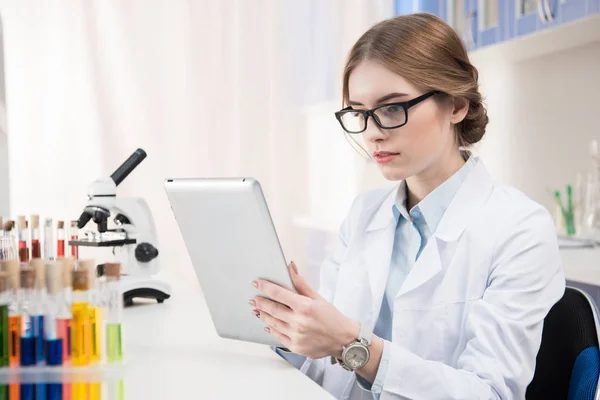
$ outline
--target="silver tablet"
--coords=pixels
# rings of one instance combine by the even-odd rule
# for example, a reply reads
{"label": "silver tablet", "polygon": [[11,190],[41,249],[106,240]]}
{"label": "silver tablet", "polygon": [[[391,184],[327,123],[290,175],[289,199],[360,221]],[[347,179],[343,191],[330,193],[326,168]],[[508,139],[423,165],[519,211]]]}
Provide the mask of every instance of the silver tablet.
{"label": "silver tablet", "polygon": [[251,178],[203,178],[199,179],[166,179],[165,186],[174,215],[177,221],[206,301],[218,335],[227,338],[272,345],[281,344],[264,330],[265,324],[254,316],[248,301],[259,293],[250,283],[257,278],[267,279],[294,291],[289,271],[259,182]]}

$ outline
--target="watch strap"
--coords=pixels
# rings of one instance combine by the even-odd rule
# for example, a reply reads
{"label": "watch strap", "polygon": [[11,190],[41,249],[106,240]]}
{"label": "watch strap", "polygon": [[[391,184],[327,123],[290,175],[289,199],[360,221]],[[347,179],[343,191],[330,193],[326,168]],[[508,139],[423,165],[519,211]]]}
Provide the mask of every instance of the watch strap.
{"label": "watch strap", "polygon": [[360,330],[359,334],[358,341],[362,342],[363,340],[366,341],[366,346],[370,346],[373,334],[372,330],[367,326],[368,325],[363,324],[359,321]]}

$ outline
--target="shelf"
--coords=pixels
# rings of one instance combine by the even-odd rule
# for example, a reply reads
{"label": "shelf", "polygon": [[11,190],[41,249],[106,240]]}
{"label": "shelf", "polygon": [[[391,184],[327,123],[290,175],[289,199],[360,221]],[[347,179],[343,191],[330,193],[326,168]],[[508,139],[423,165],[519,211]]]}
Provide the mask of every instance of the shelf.
{"label": "shelf", "polygon": [[514,38],[498,44],[488,46],[469,53],[470,60],[477,67],[483,64],[493,62],[510,63],[521,62],[530,59],[586,45],[600,41],[600,15],[593,15],[577,21],[559,25],[554,28],[542,30],[523,37]]}

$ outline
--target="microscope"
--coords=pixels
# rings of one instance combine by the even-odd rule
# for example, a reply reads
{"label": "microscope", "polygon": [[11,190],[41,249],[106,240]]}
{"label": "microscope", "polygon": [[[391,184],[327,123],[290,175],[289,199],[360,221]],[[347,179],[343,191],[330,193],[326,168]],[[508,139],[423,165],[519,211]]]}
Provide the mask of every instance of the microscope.
{"label": "microscope", "polygon": [[[134,298],[145,298],[156,299],[160,304],[172,294],[170,285],[153,277],[160,269],[157,233],[150,210],[145,200],[141,198],[121,198],[116,196],[116,188],[146,157],[145,150],[137,149],[111,176],[94,181],[88,188],[88,202],[77,222],[78,230],[83,229],[91,219],[97,225],[97,230],[81,231],[78,239],[69,241],[70,246],[78,246],[81,255],[86,249],[95,254],[93,258],[100,262],[120,262],[122,267],[120,284],[125,306],[132,305]],[[98,275],[103,275],[103,264],[99,263],[97,267]],[[112,256],[103,254],[107,249],[111,250]],[[108,221],[114,215],[110,230]]]}

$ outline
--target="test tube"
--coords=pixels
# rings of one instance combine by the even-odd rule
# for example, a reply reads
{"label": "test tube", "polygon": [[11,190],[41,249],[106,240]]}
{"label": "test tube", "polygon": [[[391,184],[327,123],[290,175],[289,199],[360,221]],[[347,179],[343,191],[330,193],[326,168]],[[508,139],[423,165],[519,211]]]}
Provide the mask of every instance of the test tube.
{"label": "test tube", "polygon": [[[104,275],[106,279],[104,283],[104,294],[101,294],[105,300],[107,305],[106,332],[107,359],[109,363],[117,363],[122,362],[123,358],[122,324],[123,304],[123,297],[121,293],[120,280],[121,265],[118,263],[108,263],[104,265]],[[108,398],[122,400],[124,397],[124,384],[122,380],[116,383],[109,382],[108,387]]]}
{"label": "test tube", "polygon": [[41,259],[34,259],[29,263],[35,272],[34,300],[32,309],[33,331],[34,331],[35,345],[36,363],[39,365],[43,365],[45,361],[44,346],[44,309],[46,302],[45,262]]}
{"label": "test tube", "polygon": [[[34,331],[35,361],[36,365],[41,366],[45,365],[45,361],[46,345],[44,335],[46,321],[44,316],[47,305],[46,280],[46,262],[40,258],[35,258],[29,263],[35,272],[34,299],[34,305],[32,311],[32,318]],[[35,400],[46,400],[46,384],[42,383],[35,384]]]}
{"label": "test tube", "polygon": [[41,245],[40,240],[39,219],[39,215],[31,215],[31,258],[41,258]]}
{"label": "test tube", "polygon": [[[1,261],[1,270],[8,273],[8,278],[10,301],[8,310],[9,312],[9,336],[8,340],[9,350],[9,366],[12,368],[18,368],[20,361],[20,355],[21,351],[20,347],[21,329],[20,300],[20,286],[19,263],[18,259],[14,258]],[[20,388],[19,384],[9,384],[9,395],[10,399],[20,399]]]}
{"label": "test tube", "polygon": [[[59,261],[51,261],[46,266],[46,279],[48,296],[47,299],[47,306],[45,312],[45,322],[44,327],[47,351],[46,352],[46,364],[50,366],[59,366],[63,364],[63,346],[67,344],[63,340],[59,335],[59,328],[58,323],[62,308],[64,307],[63,284],[63,263]],[[63,400],[63,384],[47,384],[47,400]]]}
{"label": "test tube", "polygon": [[24,216],[18,216],[17,220],[18,228],[18,236],[19,258],[20,262],[25,263],[29,261],[28,236],[27,226],[27,222]]}
{"label": "test tube", "polygon": [[[73,288],[72,319],[71,361],[73,366],[87,366],[90,362],[90,341],[91,337],[90,333],[89,302],[89,292],[88,271],[84,269],[75,269],[73,272],[73,278],[72,282]],[[87,400],[89,388],[87,384],[81,383],[72,383],[72,400]]]}
{"label": "test tube", "polygon": [[[79,260],[79,268],[87,271],[88,279],[89,318],[90,324],[90,363],[96,364],[102,361],[102,332],[103,318],[97,284],[97,279],[96,266],[93,260]],[[101,400],[101,385],[98,383],[93,383],[89,385],[89,400]]]}
{"label": "test tube", "polygon": [[64,221],[57,221],[57,258],[64,257],[65,257],[65,236]]}
{"label": "test tube", "polygon": [[[4,233],[5,237],[10,237],[15,238],[14,226],[15,222],[11,220],[7,220],[4,226]],[[14,239],[17,240],[19,239]]]}
{"label": "test tube", "polygon": [[[46,264],[44,260],[37,258],[29,262],[35,272],[34,303],[32,310],[32,317],[34,333],[35,357],[36,365],[41,366],[45,365],[45,353],[44,326],[46,321],[44,317],[47,300],[46,285]],[[46,386],[43,382],[35,385],[35,400],[46,400]]]}
{"label": "test tube", "polygon": [[[10,296],[8,285],[8,273],[1,270],[0,275],[0,366],[5,368],[9,366],[9,342],[8,344],[10,333],[8,319]],[[8,400],[9,390],[7,385],[0,385],[0,400]]]}
{"label": "test tube", "polygon": [[[72,275],[74,264],[74,260],[71,258],[61,258],[63,284],[61,306],[57,320],[58,337],[62,340],[62,349],[63,365],[67,366],[71,366],[71,337],[72,315],[71,307],[72,303]],[[71,389],[71,384],[65,383],[63,386],[63,400],[70,400],[72,392]]]}
{"label": "test tube", "polygon": [[121,327],[123,310],[123,298],[121,292],[119,283],[120,279],[120,271],[121,267],[120,263],[106,263],[104,266],[104,274],[106,278],[106,282],[105,286],[107,303],[107,357],[109,362],[119,362],[123,360],[122,333]]}
{"label": "test tube", "polygon": [[12,236],[8,235],[0,237],[0,260],[5,260],[18,259],[18,253],[16,250],[16,242]]}
{"label": "test tube", "polygon": [[[70,232],[70,240],[73,241],[78,240],[78,232],[77,221],[71,221]],[[76,261],[78,258],[78,246],[76,245],[71,245],[71,255]]]}
{"label": "test tube", "polygon": [[[21,333],[21,338],[20,342],[21,350],[20,365],[24,367],[36,365],[35,348],[35,341],[33,329],[33,311],[35,303],[35,270],[28,266],[21,266],[20,273],[21,296],[20,309],[22,318]],[[34,385],[29,383],[22,383],[20,390],[20,399],[25,400],[34,400],[35,396]]]}
{"label": "test tube", "polygon": [[54,247],[54,233],[53,220],[50,218],[46,218],[44,228],[44,258],[47,260],[55,260]]}
{"label": "test tube", "polygon": [[89,312],[91,337],[90,348],[90,361],[95,362],[101,361],[102,357],[102,342],[101,327],[103,318],[101,308],[100,299],[97,286],[97,276],[95,264],[93,260],[83,260],[79,262],[79,268],[87,270],[88,276],[88,286]]}

